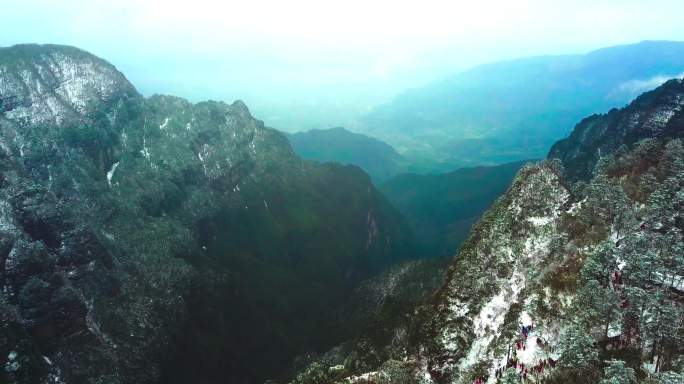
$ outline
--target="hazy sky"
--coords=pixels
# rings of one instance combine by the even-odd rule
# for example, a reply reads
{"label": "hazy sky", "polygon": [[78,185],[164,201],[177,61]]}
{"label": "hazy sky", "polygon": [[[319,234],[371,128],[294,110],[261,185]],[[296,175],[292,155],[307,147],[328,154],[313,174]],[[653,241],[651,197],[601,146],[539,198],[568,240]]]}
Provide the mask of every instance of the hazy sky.
{"label": "hazy sky", "polygon": [[408,87],[414,87],[483,62],[540,54],[579,53],[606,46],[652,39],[684,40],[684,0],[523,0],[456,1],[418,0],[407,2],[399,0],[295,0],[273,1],[258,0],[224,1],[194,0],[0,0],[0,46],[29,42],[69,44],[88,50],[116,64],[143,94],[171,93],[197,101],[210,98],[228,101],[243,99],[257,116],[269,125],[288,130],[345,124],[356,115]]}

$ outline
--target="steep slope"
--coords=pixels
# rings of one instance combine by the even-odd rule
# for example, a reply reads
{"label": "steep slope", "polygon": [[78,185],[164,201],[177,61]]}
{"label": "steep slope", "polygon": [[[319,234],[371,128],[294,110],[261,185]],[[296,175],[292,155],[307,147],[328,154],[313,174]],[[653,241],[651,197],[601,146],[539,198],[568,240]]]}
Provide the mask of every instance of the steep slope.
{"label": "steep slope", "polygon": [[526,163],[516,162],[498,166],[488,167],[465,168],[442,174],[429,175],[401,174],[380,185],[381,190],[401,213],[408,219],[420,244],[420,249],[430,256],[452,256],[468,235],[472,226],[493,202],[506,191],[518,170]]}
{"label": "steep slope", "polygon": [[333,128],[329,129],[319,129],[289,134],[288,137],[295,152],[303,158],[323,162],[336,162],[358,166],[368,173],[377,182],[381,182],[401,172],[407,165],[405,160],[389,145],[377,139],[360,134],[351,132],[343,128]]}
{"label": "steep slope", "polygon": [[[684,237],[682,233],[684,185],[684,142],[677,138],[684,127],[681,119],[684,83],[677,79],[634,101],[628,108],[611,112],[612,120],[597,115],[577,127],[588,135],[582,139],[584,143],[610,142],[599,158],[592,157],[595,146],[572,147],[569,142],[557,146],[552,155],[569,160],[566,170],[557,158],[521,169],[507,193],[492,206],[478,223],[448,270],[444,286],[416,312],[410,335],[403,338],[391,359],[366,365],[364,371],[354,368],[374,359],[360,348],[347,355],[350,362],[337,369],[338,376],[328,382],[487,383],[541,382],[546,383],[681,383],[684,379]],[[588,168],[594,176],[582,182],[573,182]],[[634,116],[641,117],[633,124],[611,125],[613,121],[633,121]]]}
{"label": "steep slope", "polygon": [[0,383],[53,383],[258,382],[284,368],[297,353],[325,348],[340,340],[342,334],[329,331],[341,320],[330,314],[331,303],[340,302],[361,279],[412,253],[411,233],[401,217],[373,187],[368,177],[357,168],[309,163],[294,155],[285,137],[254,119],[241,101],[230,105],[218,102],[192,103],[166,95],[144,99],[113,66],[83,51],[70,47],[25,45],[0,50],[0,304]]}
{"label": "steep slope", "polygon": [[641,93],[657,86],[669,78],[680,76],[684,71],[684,43],[655,41],[602,49],[583,55],[543,56],[484,65],[418,89],[407,91],[392,102],[377,108],[361,120],[355,129],[386,141],[407,158],[429,158],[452,164],[452,168],[467,166],[501,163],[533,158],[542,158],[554,142],[566,136],[577,121],[588,115],[623,106]]}
{"label": "steep slope", "polygon": [[[411,376],[410,367],[402,367],[402,362],[396,359],[402,356],[407,344],[413,342],[409,338],[412,333],[416,306],[423,302],[443,284],[445,272],[450,260],[443,258],[427,258],[399,264],[390,268],[381,274],[365,281],[354,291],[348,303],[340,308],[340,312],[351,314],[352,319],[361,319],[348,325],[360,328],[357,336],[340,344],[323,354],[303,356],[297,359],[293,368],[292,383],[315,384],[352,381],[344,379],[352,372],[367,372],[381,366],[386,370],[393,370],[392,383],[406,383],[405,379]],[[359,382],[374,382],[372,373],[358,376]]]}
{"label": "steep slope", "polygon": [[615,109],[606,114],[596,115],[585,119],[578,124],[569,137],[556,143],[550,150],[549,158],[560,158],[567,167],[568,177],[572,180],[586,180],[592,178],[595,165],[603,155],[614,153],[620,150],[622,146],[628,146],[646,138],[669,138],[680,137],[684,134],[681,129],[682,123],[682,105],[681,82],[677,80],[671,80],[655,90],[641,95],[627,107],[621,110]]}

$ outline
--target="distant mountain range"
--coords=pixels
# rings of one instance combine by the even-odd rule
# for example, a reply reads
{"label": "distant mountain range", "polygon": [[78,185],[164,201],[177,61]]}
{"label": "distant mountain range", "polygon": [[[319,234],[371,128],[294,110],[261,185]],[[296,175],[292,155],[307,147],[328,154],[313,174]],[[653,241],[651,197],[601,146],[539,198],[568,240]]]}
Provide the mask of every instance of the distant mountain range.
{"label": "distant mountain range", "polygon": [[611,47],[580,55],[542,56],[483,65],[417,89],[408,90],[389,103],[378,107],[360,119],[354,129],[386,141],[412,162],[438,162],[450,164],[452,169],[462,166],[502,163],[533,158],[543,158],[554,142],[567,135],[582,117],[624,105],[640,93],[655,88],[669,78],[681,76],[684,72],[684,42],[647,41],[636,44]]}
{"label": "distant mountain range", "polygon": [[431,158],[420,158],[412,157],[408,158],[397,152],[395,148],[380,139],[356,132],[352,132],[344,128],[339,127],[327,129],[316,129],[308,131],[293,133],[286,133],[295,152],[304,159],[312,160],[324,163],[331,162],[357,166],[369,174],[375,183],[382,183],[393,177],[403,173],[430,174],[448,173],[454,170],[455,165],[448,162],[441,162]]}

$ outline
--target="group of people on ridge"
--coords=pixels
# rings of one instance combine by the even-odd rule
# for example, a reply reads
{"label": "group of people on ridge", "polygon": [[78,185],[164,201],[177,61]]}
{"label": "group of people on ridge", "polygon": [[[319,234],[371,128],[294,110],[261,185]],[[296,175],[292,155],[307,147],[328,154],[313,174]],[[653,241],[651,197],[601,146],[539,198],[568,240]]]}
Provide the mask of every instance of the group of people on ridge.
{"label": "group of people on ridge", "polygon": [[[506,366],[498,368],[495,372],[495,376],[497,379],[502,377],[505,371],[510,368],[513,368],[517,371],[519,380],[523,381],[527,380],[529,375],[542,375],[546,369],[554,368],[557,363],[554,359],[550,357],[546,359],[540,359],[537,364],[531,367],[527,366],[522,362],[517,359],[517,351],[525,351],[527,347],[527,341],[531,334],[535,329],[534,323],[527,325],[520,325],[520,340],[516,341],[515,346],[515,350],[513,353],[513,357],[508,359]],[[541,337],[536,337],[536,343],[538,347],[542,347],[546,344]],[[475,380],[474,384],[482,384],[486,381],[483,377]]]}

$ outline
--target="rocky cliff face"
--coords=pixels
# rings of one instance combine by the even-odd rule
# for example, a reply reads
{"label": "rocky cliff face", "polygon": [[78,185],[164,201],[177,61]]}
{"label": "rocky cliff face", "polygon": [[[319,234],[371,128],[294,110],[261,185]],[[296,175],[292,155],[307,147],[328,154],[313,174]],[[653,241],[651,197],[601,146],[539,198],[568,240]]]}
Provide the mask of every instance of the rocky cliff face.
{"label": "rocky cliff face", "polygon": [[[523,169],[508,193],[490,209],[474,230],[474,236],[467,242],[450,270],[445,285],[438,294],[430,326],[426,330],[430,341],[425,345],[428,356],[427,369],[436,380],[453,380],[454,375],[465,376],[472,370],[482,369],[482,362],[491,362],[493,368],[504,363],[509,352],[506,340],[517,338],[519,321],[529,324],[533,316],[525,306],[531,302],[536,282],[533,277],[543,271],[554,255],[553,247],[558,240],[559,220],[570,197],[569,190],[562,184],[559,171],[550,164]],[[536,362],[532,354],[526,359],[520,359],[531,366]],[[546,339],[556,330],[548,326]]]}
{"label": "rocky cliff face", "polygon": [[554,146],[548,161],[522,168],[507,193],[497,201],[477,224],[448,271],[444,285],[425,304],[415,309],[410,330],[388,359],[358,368],[373,360],[374,354],[359,348],[347,353],[347,362],[336,366],[313,365],[294,381],[306,384],[310,374],[325,375],[327,382],[486,383],[542,382],[547,383],[681,383],[684,365],[684,270],[682,225],[684,174],[684,146],[679,137],[684,128],[680,115],[684,84],[676,79],[643,96],[624,109],[583,120],[568,139]]}
{"label": "rocky cliff face", "polygon": [[[181,382],[191,376],[195,382],[252,382],[279,371],[294,354],[328,345],[341,335],[322,331],[335,325],[327,306],[347,293],[359,280],[387,264],[410,255],[411,237],[401,218],[375,190],[367,176],[356,168],[306,163],[293,154],[285,137],[252,117],[244,104],[212,102],[194,104],[168,95],[143,98],[113,66],[85,52],[63,46],[18,46],[0,49],[0,349],[1,383],[124,383]],[[259,360],[252,371],[237,367]]]}

